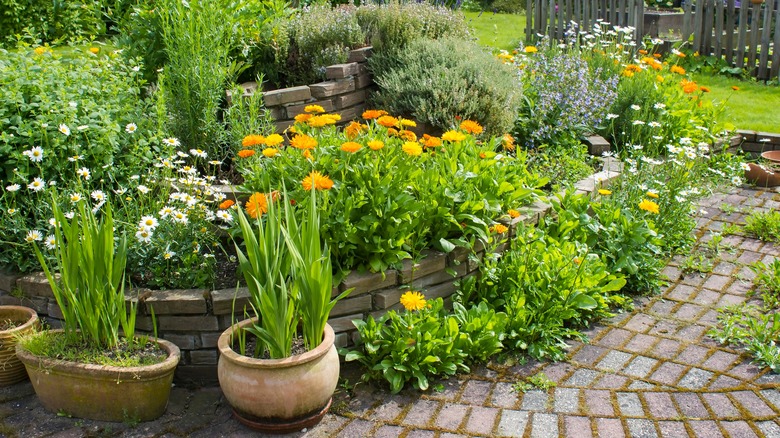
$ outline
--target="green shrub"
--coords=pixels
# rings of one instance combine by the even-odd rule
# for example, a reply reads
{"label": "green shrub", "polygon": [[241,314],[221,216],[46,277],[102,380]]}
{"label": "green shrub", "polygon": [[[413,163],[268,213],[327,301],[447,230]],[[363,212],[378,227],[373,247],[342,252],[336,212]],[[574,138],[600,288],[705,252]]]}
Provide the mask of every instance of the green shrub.
{"label": "green shrub", "polygon": [[53,42],[57,40],[73,40],[78,38],[101,35],[105,33],[105,25],[103,21],[101,8],[104,1],[90,1],[86,2],[59,0],[0,0],[0,42],[16,35],[28,34],[34,38],[46,42]]}
{"label": "green shrub", "polygon": [[780,241],[780,212],[775,210],[763,212],[756,210],[745,218],[745,223],[744,230],[748,233],[763,241]]}
{"label": "green shrub", "polygon": [[[154,117],[149,117],[148,105],[141,97],[142,82],[132,67],[113,54],[92,54],[85,47],[73,48],[66,57],[43,47],[21,47],[12,51],[0,50],[0,181],[3,188],[0,204],[4,210],[0,217],[3,244],[0,248],[0,265],[14,266],[23,272],[38,268],[29,245],[24,244],[24,238],[30,230],[46,230],[51,216],[51,206],[44,190],[31,185],[37,177],[47,185],[57,184],[61,193],[87,185],[93,189],[109,188],[117,180],[121,183],[141,168],[152,153],[155,134]],[[78,174],[78,169],[88,169],[89,180]]]}
{"label": "green shrub", "polygon": [[373,97],[374,104],[393,113],[411,117],[444,130],[457,124],[458,119],[471,119],[481,123],[489,135],[502,135],[512,126],[520,96],[513,71],[471,42],[452,39],[439,40],[417,39],[410,43],[406,50],[392,54],[375,54],[368,62],[374,73],[374,79],[380,89]]}

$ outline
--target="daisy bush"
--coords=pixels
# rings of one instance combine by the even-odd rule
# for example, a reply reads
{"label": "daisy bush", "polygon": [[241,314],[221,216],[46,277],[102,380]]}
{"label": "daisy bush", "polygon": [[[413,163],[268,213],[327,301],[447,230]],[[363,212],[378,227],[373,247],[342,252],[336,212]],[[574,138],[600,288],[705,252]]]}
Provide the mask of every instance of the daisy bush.
{"label": "daisy bush", "polygon": [[[544,181],[526,170],[524,153],[513,153],[504,148],[512,146],[508,139],[484,137],[482,126],[472,121],[463,121],[458,128],[446,132],[440,137],[418,137],[410,130],[416,123],[375,109],[363,113],[361,122],[355,121],[342,129],[335,126],[339,116],[322,113],[322,108],[314,105],[306,108],[308,112],[298,116],[288,140],[278,135],[247,135],[237,153],[237,164],[242,170],[245,190],[249,193],[269,193],[285,185],[292,200],[299,200],[312,187],[322,192],[322,233],[331,249],[335,267],[339,269],[368,268],[377,272],[399,264],[402,260],[418,256],[422,250],[430,247],[449,252],[457,246],[469,246],[477,236],[487,240],[487,229],[506,211],[531,202]],[[247,206],[253,211],[263,212],[251,198]]]}

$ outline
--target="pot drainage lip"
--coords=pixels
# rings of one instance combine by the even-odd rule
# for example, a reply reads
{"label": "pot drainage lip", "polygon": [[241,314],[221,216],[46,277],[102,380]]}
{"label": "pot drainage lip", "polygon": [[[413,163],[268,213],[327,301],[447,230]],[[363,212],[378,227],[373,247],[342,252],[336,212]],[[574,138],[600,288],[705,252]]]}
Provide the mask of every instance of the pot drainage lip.
{"label": "pot drainage lip", "polygon": [[264,420],[241,414],[233,408],[233,414],[239,422],[250,428],[264,433],[273,434],[286,434],[300,431],[303,429],[309,428],[319,423],[328,411],[332,403],[332,396],[323,408],[316,410],[312,413],[303,417],[300,417],[287,422],[273,421],[269,419]]}

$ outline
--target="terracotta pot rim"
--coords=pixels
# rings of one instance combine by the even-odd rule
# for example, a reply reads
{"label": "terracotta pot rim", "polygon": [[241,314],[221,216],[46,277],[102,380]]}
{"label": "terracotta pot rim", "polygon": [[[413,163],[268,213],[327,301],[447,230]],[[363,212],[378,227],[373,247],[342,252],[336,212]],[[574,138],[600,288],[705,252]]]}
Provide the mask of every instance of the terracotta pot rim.
{"label": "terracotta pot rim", "polygon": [[257,368],[264,369],[293,367],[313,361],[325,355],[334,343],[335,339],[335,334],[331,326],[326,323],[323,340],[321,344],[314,349],[299,355],[294,355],[286,358],[278,359],[263,359],[253,358],[239,354],[230,347],[230,338],[235,329],[242,329],[256,321],[258,318],[251,318],[239,322],[228,328],[221,334],[218,340],[218,349],[221,357],[249,368]]}
{"label": "terracotta pot rim", "polygon": [[[27,321],[22,325],[6,330],[0,332],[4,336],[11,336],[25,331],[29,329],[34,325],[37,325],[39,319],[36,310],[27,307],[10,305],[6,306],[0,306],[0,316],[4,311],[15,312],[23,312],[29,315]],[[2,319],[1,315],[0,319]]]}
{"label": "terracotta pot rim", "polygon": [[[156,364],[131,367],[124,367],[104,365],[88,364],[37,356],[22,348],[18,343],[15,349],[18,357],[26,366],[39,367],[43,369],[56,369],[66,373],[73,372],[80,373],[85,370],[90,372],[94,379],[121,380],[135,380],[142,379],[146,380],[163,377],[171,372],[178,364],[181,354],[179,347],[169,341],[157,338],[155,342],[169,355],[164,361]],[[61,329],[48,331],[54,333],[65,332]]]}

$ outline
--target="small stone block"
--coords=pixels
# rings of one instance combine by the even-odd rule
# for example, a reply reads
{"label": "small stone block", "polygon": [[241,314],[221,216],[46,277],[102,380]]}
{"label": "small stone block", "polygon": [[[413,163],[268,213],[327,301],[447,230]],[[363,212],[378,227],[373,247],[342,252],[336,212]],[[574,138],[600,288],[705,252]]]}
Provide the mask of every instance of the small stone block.
{"label": "small stone block", "polygon": [[451,282],[467,274],[468,268],[467,263],[462,263],[462,264],[424,276],[415,279],[411,284],[413,289],[421,289],[432,285],[436,285],[447,282]]}
{"label": "small stone block", "polygon": [[55,300],[52,300],[52,301],[48,303],[47,309],[47,313],[49,317],[59,319],[64,319],[63,313],[62,312]]}
{"label": "small stone block", "polygon": [[0,271],[0,290],[8,292],[12,292],[17,286],[17,280],[23,275],[19,273],[11,273]]}
{"label": "small stone block", "polygon": [[185,290],[169,290],[153,291],[151,295],[145,301],[147,308],[153,309],[155,315],[180,314],[205,314],[207,311],[206,298],[209,292],[205,289],[189,289]]}
{"label": "small stone block", "polygon": [[336,109],[342,110],[343,109],[360,104],[365,103],[366,99],[366,90],[357,90],[359,91],[338,96],[334,98],[335,104]]}
{"label": "small stone block", "polygon": [[286,113],[286,118],[292,119],[296,116],[305,112],[306,106],[313,105],[318,105],[322,107],[326,112],[330,112],[335,109],[333,100],[327,99],[329,100],[323,100],[308,102],[307,103],[290,105],[285,107]]}
{"label": "small stone block", "polygon": [[160,316],[157,320],[159,330],[164,331],[215,331],[219,330],[218,318],[215,316]]}
{"label": "small stone block", "polygon": [[355,329],[354,325],[351,320],[359,320],[363,319],[363,314],[354,314],[351,315],[334,318],[329,319],[328,322],[336,333],[346,332]]}
{"label": "small stone block", "polygon": [[[37,272],[18,278],[16,284],[26,296],[30,296],[49,297],[53,298],[54,296],[46,276],[43,272]],[[54,274],[55,279],[59,279],[59,274]]]}
{"label": "small stone block", "polygon": [[356,119],[363,113],[365,109],[365,105],[360,104],[356,106],[343,109],[337,112],[341,117],[341,124],[345,124],[348,120],[349,121]]}
{"label": "small stone block", "polygon": [[299,86],[265,92],[263,94],[263,100],[266,107],[282,105],[285,104],[300,101],[306,101],[312,98],[312,94],[309,87],[305,85]]}
{"label": "small stone block", "polygon": [[218,340],[222,333],[223,332],[215,332],[211,333],[200,333],[200,342],[201,348],[215,348],[218,344]]}
{"label": "small stone block", "polygon": [[196,350],[189,353],[190,357],[190,363],[193,365],[217,365],[218,354],[216,350]]}
{"label": "small stone block", "polygon": [[398,280],[398,273],[394,270],[388,270],[381,273],[372,273],[368,272],[360,273],[356,271],[352,271],[342,282],[339,287],[339,291],[344,291],[353,288],[349,296],[352,297],[369,292],[378,290],[396,285]]}
{"label": "small stone block", "polygon": [[331,311],[330,315],[334,317],[347,314],[366,313],[371,312],[372,299],[370,295],[363,295],[353,298],[349,298],[338,301]]}
{"label": "small stone block", "polygon": [[610,152],[611,148],[610,144],[607,140],[600,136],[595,135],[588,137],[585,141],[585,143],[588,147],[588,151],[590,155],[600,156],[606,152]]}
{"label": "small stone block", "polygon": [[373,47],[369,46],[363,48],[351,50],[348,55],[348,63],[360,62],[364,62],[372,55],[373,51]]}
{"label": "small stone block", "polygon": [[344,64],[337,64],[325,67],[325,75],[327,79],[341,79],[346,78],[350,76],[356,75],[359,71],[358,62],[351,62]]}
{"label": "small stone block", "polygon": [[160,336],[160,337],[173,343],[177,345],[180,349],[185,350],[194,350],[196,347],[196,336],[191,335],[177,334],[164,334]]}
{"label": "small stone block", "polygon": [[368,87],[374,84],[373,78],[370,74],[366,73],[364,74],[360,74],[355,77],[355,85],[356,89],[363,89]]}
{"label": "small stone block", "polygon": [[282,133],[295,123],[295,121],[293,120],[285,120],[283,121],[278,121],[274,123],[276,132],[278,133]]}
{"label": "small stone block", "polygon": [[353,91],[355,90],[355,79],[351,78],[341,79],[322,82],[315,84],[309,85],[311,96],[317,99],[320,99]]}
{"label": "small stone block", "polygon": [[250,295],[247,287],[227,289],[217,290],[211,292],[212,304],[212,313],[216,315],[232,314],[235,309],[235,313],[242,313],[245,307],[249,308],[249,301]]}
{"label": "small stone block", "polygon": [[183,386],[196,386],[200,387],[207,386],[213,386],[218,384],[217,366],[209,365],[185,365],[179,364],[175,370],[174,379],[174,383]]}
{"label": "small stone block", "polygon": [[404,285],[410,282],[415,278],[419,278],[437,271],[445,269],[446,263],[446,254],[435,251],[424,251],[423,255],[426,256],[415,264],[410,260],[404,260],[401,272],[401,281]]}

